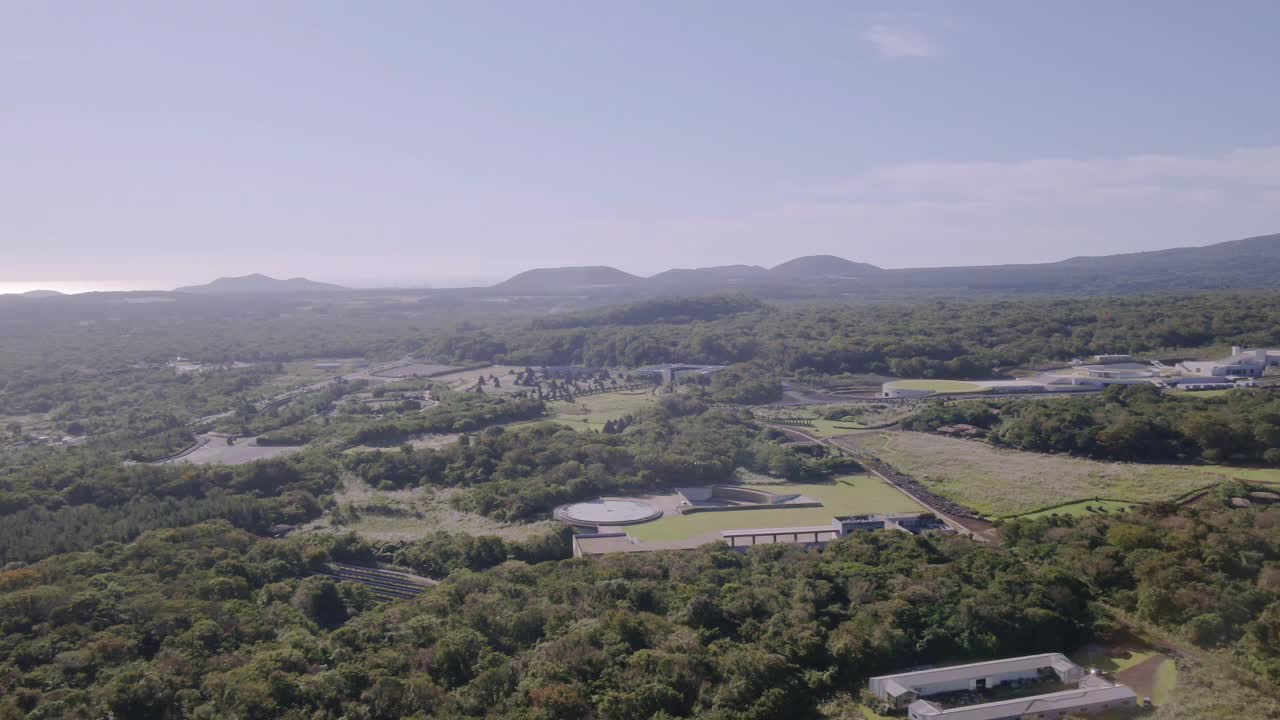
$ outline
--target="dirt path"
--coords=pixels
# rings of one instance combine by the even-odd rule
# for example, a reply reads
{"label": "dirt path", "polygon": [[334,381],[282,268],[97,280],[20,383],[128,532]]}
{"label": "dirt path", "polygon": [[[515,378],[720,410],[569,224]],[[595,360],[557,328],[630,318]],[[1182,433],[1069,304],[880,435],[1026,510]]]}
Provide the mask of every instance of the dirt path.
{"label": "dirt path", "polygon": [[1140,697],[1156,697],[1157,677],[1161,666],[1166,662],[1172,662],[1172,659],[1162,654],[1157,654],[1115,674],[1117,681],[1132,688]]}

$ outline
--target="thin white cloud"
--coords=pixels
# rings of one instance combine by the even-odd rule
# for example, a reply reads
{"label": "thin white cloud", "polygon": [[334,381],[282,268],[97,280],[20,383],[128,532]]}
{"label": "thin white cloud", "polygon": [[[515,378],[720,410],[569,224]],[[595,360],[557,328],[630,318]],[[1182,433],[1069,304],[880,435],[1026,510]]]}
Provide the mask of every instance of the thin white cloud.
{"label": "thin white cloud", "polygon": [[865,30],[864,37],[873,47],[879,55],[890,59],[932,57],[942,54],[942,48],[934,39],[913,25],[905,24],[891,24],[877,23]]}
{"label": "thin white cloud", "polygon": [[1045,158],[1003,163],[989,162],[913,163],[880,168],[816,190],[815,196],[883,201],[925,198],[950,202],[976,203],[1077,205],[1146,198],[1183,196],[1227,192],[1246,200],[1259,192],[1280,190],[1280,145],[1200,155],[1146,155],[1091,159]]}
{"label": "thin white cloud", "polygon": [[583,239],[606,237],[617,243],[634,243],[656,248],[680,248],[680,263],[689,266],[731,261],[767,264],[810,253],[830,253],[887,267],[997,264],[1051,261],[1079,255],[1099,255],[1196,245],[1280,232],[1280,145],[1197,155],[1145,155],[1090,159],[1046,158],[1012,162],[949,162],[900,164],[870,170],[756,211],[734,215],[675,218],[653,223],[608,223],[579,229]]}

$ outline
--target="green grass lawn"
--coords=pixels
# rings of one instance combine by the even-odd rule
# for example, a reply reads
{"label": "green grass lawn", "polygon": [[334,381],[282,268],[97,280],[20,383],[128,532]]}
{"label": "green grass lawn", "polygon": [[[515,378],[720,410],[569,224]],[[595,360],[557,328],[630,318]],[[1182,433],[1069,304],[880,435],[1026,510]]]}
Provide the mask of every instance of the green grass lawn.
{"label": "green grass lawn", "polygon": [[899,380],[892,383],[894,387],[909,390],[927,390],[937,393],[975,393],[984,392],[990,389],[970,382],[947,380]]}
{"label": "green grass lawn", "polygon": [[[1105,514],[1116,514],[1129,511],[1129,508],[1135,503],[1122,502],[1107,500],[1087,500],[1017,517],[1031,519],[1053,515],[1078,517]],[[1100,507],[1104,508],[1108,513],[1100,513],[1096,509]],[[1093,512],[1088,511],[1089,507],[1096,508]]]}
{"label": "green grass lawn", "polygon": [[1087,501],[1099,497],[1145,502],[1174,499],[1194,490],[1221,482],[1224,476],[1207,467],[1103,462],[1073,457],[1003,449],[985,443],[914,432],[863,433],[835,441],[843,446],[861,449],[881,458],[898,471],[914,477],[932,491],[990,516],[1005,517],[1036,511],[1067,500]]}
{"label": "green grass lawn", "polygon": [[578,398],[573,403],[560,401],[548,403],[548,410],[553,421],[577,429],[603,430],[606,421],[619,419],[626,415],[636,413],[648,405],[656,402],[655,396],[647,390],[630,392],[612,392]]}
{"label": "green grass lawn", "polygon": [[811,435],[822,437],[829,437],[847,434],[867,428],[858,421],[836,421],[821,419],[815,419],[811,428],[806,427],[798,429]]}
{"label": "green grass lawn", "polygon": [[1236,392],[1236,389],[1219,389],[1215,390],[1208,390],[1190,391],[1186,390],[1180,391],[1174,391],[1168,394],[1174,398],[1183,399],[1204,399],[1221,397],[1230,393]]}
{"label": "green grass lawn", "polygon": [[1173,659],[1166,659],[1157,669],[1155,681],[1151,696],[1153,703],[1157,706],[1161,706],[1169,702],[1174,689],[1177,685],[1178,671],[1176,664]]}
{"label": "green grass lawn", "polygon": [[1280,468],[1241,468],[1225,466],[1210,466],[1205,469],[1211,472],[1219,473],[1227,477],[1248,482],[1275,484],[1280,484]]}
{"label": "green grass lawn", "polygon": [[829,524],[834,516],[861,513],[923,511],[922,507],[900,492],[877,478],[865,475],[839,477],[836,482],[820,484],[755,484],[748,486],[776,493],[801,494],[822,502],[824,507],[812,508],[753,510],[696,513],[685,515],[668,516],[654,522],[628,526],[625,532],[641,540],[680,540],[723,530],[774,527],[804,526]]}

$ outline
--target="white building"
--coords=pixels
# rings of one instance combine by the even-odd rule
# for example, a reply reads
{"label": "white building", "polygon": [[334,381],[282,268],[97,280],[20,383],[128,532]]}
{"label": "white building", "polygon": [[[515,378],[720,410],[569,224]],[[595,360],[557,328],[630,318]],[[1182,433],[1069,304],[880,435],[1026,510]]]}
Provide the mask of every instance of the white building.
{"label": "white building", "polygon": [[919,700],[908,707],[908,719],[913,720],[1054,720],[1065,717],[1111,713],[1123,710],[1131,710],[1137,707],[1137,696],[1131,688],[1094,677],[1086,677],[1078,688],[1028,697],[953,708],[942,708],[926,700]]}
{"label": "white building", "polygon": [[[1090,674],[1061,654],[1050,653],[875,677],[869,680],[870,691],[895,709],[906,708],[909,720],[1055,720],[1071,715],[1092,715],[1132,709],[1137,706],[1137,696],[1131,689],[1094,674]],[[1026,682],[1054,682],[1074,687],[1040,694],[971,705],[945,707],[941,702],[924,698],[959,692],[979,692],[1005,685],[1019,685]]]}
{"label": "white building", "polygon": [[1185,374],[1207,377],[1236,377],[1255,378],[1261,376],[1267,367],[1280,365],[1280,350],[1256,349],[1245,349],[1235,345],[1230,357],[1222,360],[1214,361],[1184,361],[1176,367]]}
{"label": "white building", "polygon": [[923,697],[945,693],[965,691],[980,691],[1016,682],[1035,681],[1046,679],[1067,683],[1078,683],[1085,675],[1084,670],[1060,653],[1049,653],[874,677],[869,680],[869,688],[873,694],[895,708],[907,707]]}

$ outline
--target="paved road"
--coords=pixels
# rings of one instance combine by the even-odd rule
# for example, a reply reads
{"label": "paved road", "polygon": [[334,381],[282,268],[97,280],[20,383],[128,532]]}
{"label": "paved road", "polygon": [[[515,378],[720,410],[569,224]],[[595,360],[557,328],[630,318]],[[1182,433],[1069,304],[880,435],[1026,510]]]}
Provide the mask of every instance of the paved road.
{"label": "paved road", "polygon": [[783,399],[770,404],[776,407],[792,407],[822,404],[900,404],[929,399],[982,399],[1005,398],[1037,398],[1083,395],[1101,393],[1102,389],[1061,390],[1040,392],[951,394],[902,398],[886,398],[875,395],[845,395],[832,393],[789,383],[783,383]]}

